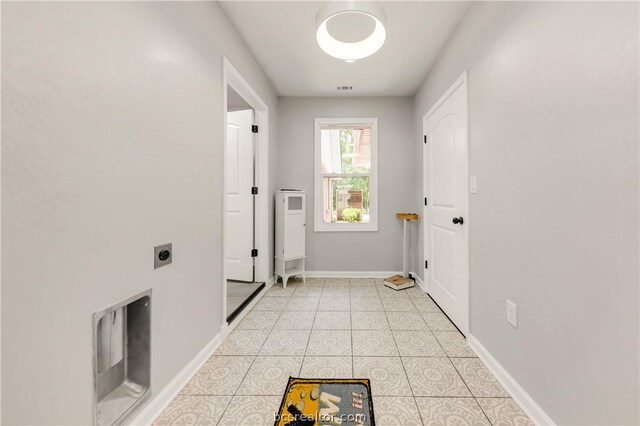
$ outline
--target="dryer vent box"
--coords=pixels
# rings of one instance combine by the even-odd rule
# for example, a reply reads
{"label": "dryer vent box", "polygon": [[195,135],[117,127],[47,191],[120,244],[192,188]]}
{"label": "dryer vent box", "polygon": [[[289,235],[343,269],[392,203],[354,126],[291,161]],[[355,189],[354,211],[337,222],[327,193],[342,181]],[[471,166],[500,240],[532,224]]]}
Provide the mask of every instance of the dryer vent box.
{"label": "dryer vent box", "polygon": [[130,418],[150,395],[150,349],[151,315],[151,288],[133,297],[94,314],[93,319],[94,348],[93,353],[95,394],[94,392],[94,425],[120,425]]}

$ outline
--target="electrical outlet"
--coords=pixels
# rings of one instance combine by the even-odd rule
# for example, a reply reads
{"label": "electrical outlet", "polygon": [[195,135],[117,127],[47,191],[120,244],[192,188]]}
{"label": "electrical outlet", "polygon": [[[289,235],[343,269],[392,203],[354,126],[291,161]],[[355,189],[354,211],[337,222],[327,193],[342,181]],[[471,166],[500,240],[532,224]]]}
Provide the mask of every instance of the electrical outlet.
{"label": "electrical outlet", "polygon": [[165,244],[154,247],[154,270],[161,267],[172,263],[172,243]]}
{"label": "electrical outlet", "polygon": [[506,301],[507,318],[507,322],[509,322],[514,328],[518,328],[517,321],[517,305],[513,302],[509,300]]}

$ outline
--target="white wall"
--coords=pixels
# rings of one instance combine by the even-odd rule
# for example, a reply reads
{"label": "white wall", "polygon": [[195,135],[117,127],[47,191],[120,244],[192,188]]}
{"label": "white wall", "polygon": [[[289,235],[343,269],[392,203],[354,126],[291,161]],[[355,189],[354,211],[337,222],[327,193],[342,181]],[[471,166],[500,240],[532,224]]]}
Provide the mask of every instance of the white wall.
{"label": "white wall", "polygon": [[[402,223],[395,218],[395,212],[414,210],[413,169],[413,155],[411,144],[415,142],[412,117],[413,105],[411,98],[283,98],[279,98],[278,125],[279,130],[277,179],[278,188],[297,188],[307,191],[307,225],[306,229],[307,271],[397,271],[402,269]],[[378,232],[313,232],[314,158],[314,118],[378,118],[379,208]]]}
{"label": "white wall", "polygon": [[[222,312],[221,250],[222,234],[222,55],[226,55],[269,106],[274,123],[277,99],[272,87],[216,3],[179,2],[20,2],[3,4],[2,25],[2,229],[2,423],[7,424],[92,424],[92,313],[147,288],[153,288],[152,384],[156,394],[220,331]],[[173,241],[174,264],[153,270],[153,245]],[[275,141],[275,125],[270,140]]]}
{"label": "white wall", "polygon": [[[473,3],[415,98],[415,127],[417,135],[422,135],[422,117],[463,70],[469,69],[470,174],[478,177],[478,194],[470,196],[471,331],[550,416],[560,424],[639,424],[639,396],[638,234],[639,46],[638,3],[583,2],[506,3]],[[505,299],[518,303],[519,329],[512,328],[505,320]],[[421,183],[422,147],[415,147],[417,183]],[[414,198],[418,209],[423,195],[420,184]]]}

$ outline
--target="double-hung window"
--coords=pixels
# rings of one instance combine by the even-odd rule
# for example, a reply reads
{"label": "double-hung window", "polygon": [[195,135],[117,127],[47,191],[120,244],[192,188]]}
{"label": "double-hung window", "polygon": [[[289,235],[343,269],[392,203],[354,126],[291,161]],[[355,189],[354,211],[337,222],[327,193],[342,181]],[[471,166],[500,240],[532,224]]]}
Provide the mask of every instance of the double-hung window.
{"label": "double-hung window", "polygon": [[377,231],[377,119],[373,118],[361,119],[316,118],[315,123],[315,138],[314,231]]}

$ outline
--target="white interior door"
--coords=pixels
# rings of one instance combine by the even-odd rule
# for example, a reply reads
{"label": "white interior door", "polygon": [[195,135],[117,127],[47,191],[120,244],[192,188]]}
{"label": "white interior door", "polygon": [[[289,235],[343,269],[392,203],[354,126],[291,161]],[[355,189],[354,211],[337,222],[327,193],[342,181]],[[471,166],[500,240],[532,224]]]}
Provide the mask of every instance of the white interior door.
{"label": "white interior door", "polygon": [[250,252],[253,248],[254,230],[254,219],[253,196],[251,191],[254,181],[254,168],[253,135],[251,128],[253,121],[253,110],[231,112],[227,113],[227,133],[225,167],[225,194],[226,200],[225,223],[225,269],[226,279],[250,282],[254,280],[254,263]]}
{"label": "white interior door", "polygon": [[467,335],[469,328],[469,313],[468,200],[467,86],[465,73],[424,118],[424,131],[428,141],[424,145],[424,186],[428,200],[425,209],[425,259],[429,260],[425,272],[430,294],[461,331]]}

